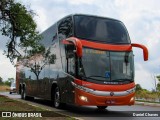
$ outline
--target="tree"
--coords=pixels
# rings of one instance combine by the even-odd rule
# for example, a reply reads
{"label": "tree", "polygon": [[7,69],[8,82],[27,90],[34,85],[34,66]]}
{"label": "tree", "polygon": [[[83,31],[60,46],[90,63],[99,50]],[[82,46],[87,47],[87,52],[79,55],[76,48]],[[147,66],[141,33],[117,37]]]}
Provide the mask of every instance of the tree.
{"label": "tree", "polygon": [[136,91],[138,91],[142,90],[142,88],[140,84],[136,84]]}
{"label": "tree", "polygon": [[14,78],[8,78],[9,83],[10,82],[14,82]]}
{"label": "tree", "polygon": [[160,93],[160,74],[159,76],[157,76],[158,81],[159,79],[159,83],[157,85],[157,91],[159,91]]}
{"label": "tree", "polygon": [[1,82],[2,84],[3,80],[0,76],[0,84]]}
{"label": "tree", "polygon": [[[36,44],[37,44],[41,37],[36,29],[37,26],[33,19],[33,16],[36,14],[31,10],[29,8],[29,10],[23,5],[19,2],[15,2],[15,0],[1,0],[0,3],[0,29],[2,33],[2,35],[6,36],[10,39],[8,40],[10,41],[6,42],[7,51],[5,51],[6,56],[10,59],[11,62],[13,62],[13,60],[21,55],[19,51],[18,52],[17,47],[24,48],[34,47],[35,45]],[[27,49],[23,49],[25,50]]]}
{"label": "tree", "polygon": [[157,77],[158,81],[159,81],[156,88],[158,93],[157,92],[159,99],[159,103],[160,101],[160,75],[158,76]]}
{"label": "tree", "polygon": [[8,80],[3,83],[6,85],[11,86],[11,84],[14,80],[14,78],[8,78]]}
{"label": "tree", "polygon": [[160,83],[158,83],[157,85],[157,89],[160,93]]}

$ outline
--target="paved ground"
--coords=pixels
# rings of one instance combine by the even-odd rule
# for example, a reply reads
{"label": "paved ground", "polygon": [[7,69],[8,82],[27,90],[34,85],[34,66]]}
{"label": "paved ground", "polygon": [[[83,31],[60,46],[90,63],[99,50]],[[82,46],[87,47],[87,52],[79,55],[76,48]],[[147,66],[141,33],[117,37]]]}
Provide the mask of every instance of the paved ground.
{"label": "paved ground", "polygon": [[[80,107],[76,106],[68,105],[62,110],[59,110],[52,107],[51,106],[52,103],[49,101],[47,101],[39,99],[35,99],[34,101],[30,101],[22,100],[20,99],[20,95],[15,94],[11,94],[11,95],[7,92],[3,92],[5,93],[0,93],[0,94],[5,95],[11,98],[13,98],[20,101],[29,103],[30,104],[42,107],[50,110],[55,111],[72,116],[77,117],[81,119],[90,120],[126,120],[160,120],[160,107],[158,106],[146,106],[142,105],[126,106],[111,106],[109,107],[105,110],[101,111],[99,110],[95,107]],[[152,114],[159,114],[159,116],[157,117],[135,117],[132,115],[138,115],[149,114],[147,113]],[[133,112],[128,112],[131,111]],[[123,117],[120,117],[121,116]]]}

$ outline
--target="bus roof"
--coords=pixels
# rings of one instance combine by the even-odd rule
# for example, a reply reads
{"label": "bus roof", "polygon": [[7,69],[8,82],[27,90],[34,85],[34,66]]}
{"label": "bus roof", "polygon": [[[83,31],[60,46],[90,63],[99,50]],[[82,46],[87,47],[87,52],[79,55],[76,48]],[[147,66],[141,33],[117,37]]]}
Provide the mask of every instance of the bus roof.
{"label": "bus roof", "polygon": [[72,16],[81,15],[82,16],[86,16],[95,17],[99,18],[108,19],[121,22],[121,21],[113,18],[105,17],[96,15],[84,14],[72,14]]}
{"label": "bus roof", "polygon": [[60,21],[70,16],[72,16],[72,17],[77,15],[78,17],[78,15],[83,16],[87,16],[99,18],[107,19],[120,22],[122,21],[112,18],[99,16],[97,15],[84,14],[78,13],[74,13],[76,14],[70,14],[66,16],[65,16],[57,21],[53,24],[47,28],[43,31],[40,33],[42,34],[51,27],[56,24]]}

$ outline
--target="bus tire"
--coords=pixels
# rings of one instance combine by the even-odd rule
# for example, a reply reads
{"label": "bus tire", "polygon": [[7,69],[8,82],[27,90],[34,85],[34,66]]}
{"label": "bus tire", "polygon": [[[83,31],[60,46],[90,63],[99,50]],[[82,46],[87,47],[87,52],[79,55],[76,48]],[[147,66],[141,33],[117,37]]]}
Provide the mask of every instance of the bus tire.
{"label": "bus tire", "polygon": [[109,106],[97,106],[98,109],[103,110],[107,108]]}
{"label": "bus tire", "polygon": [[26,94],[26,88],[24,86],[21,90],[21,99],[28,100],[29,100],[29,98]]}
{"label": "bus tire", "polygon": [[25,88],[21,88],[21,99],[25,99]]}
{"label": "bus tire", "polygon": [[59,87],[57,85],[55,89],[54,88],[53,99],[53,104],[55,108],[62,108],[64,104],[60,102],[60,94]]}

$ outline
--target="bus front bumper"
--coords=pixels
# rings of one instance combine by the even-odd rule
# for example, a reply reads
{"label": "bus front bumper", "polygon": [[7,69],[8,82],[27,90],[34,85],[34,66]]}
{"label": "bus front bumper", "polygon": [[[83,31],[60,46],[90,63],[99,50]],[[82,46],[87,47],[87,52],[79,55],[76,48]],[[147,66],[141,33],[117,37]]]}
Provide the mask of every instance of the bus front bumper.
{"label": "bus front bumper", "polygon": [[127,105],[134,105],[135,100],[134,98],[135,92],[133,92],[129,94],[121,96],[115,96],[111,94],[110,96],[103,96],[105,95],[101,96],[92,94],[76,88],[75,91],[75,101],[76,105],[93,106],[112,106]]}

